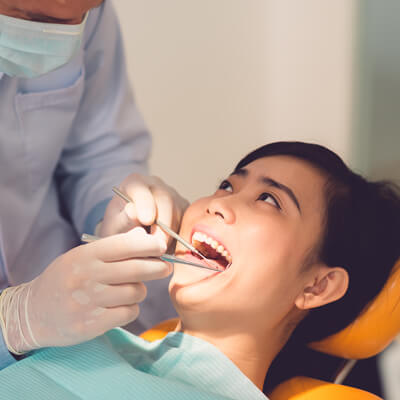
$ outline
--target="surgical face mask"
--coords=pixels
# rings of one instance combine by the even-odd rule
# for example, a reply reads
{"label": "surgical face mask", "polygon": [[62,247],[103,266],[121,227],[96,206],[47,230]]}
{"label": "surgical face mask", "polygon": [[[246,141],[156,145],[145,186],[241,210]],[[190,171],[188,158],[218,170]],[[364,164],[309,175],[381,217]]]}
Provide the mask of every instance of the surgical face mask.
{"label": "surgical face mask", "polygon": [[0,15],[0,71],[10,76],[14,76],[26,78],[32,78],[37,77],[59,68],[68,63],[78,50],[81,44],[85,25],[88,13],[80,25],[55,24],[36,22],[13,18],[4,15]]}

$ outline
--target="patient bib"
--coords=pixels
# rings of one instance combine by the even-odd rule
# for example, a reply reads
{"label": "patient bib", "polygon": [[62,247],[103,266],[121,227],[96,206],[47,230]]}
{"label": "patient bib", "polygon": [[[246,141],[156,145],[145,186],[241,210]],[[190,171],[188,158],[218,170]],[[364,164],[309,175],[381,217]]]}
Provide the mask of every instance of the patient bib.
{"label": "patient bib", "polygon": [[80,345],[63,348],[54,348],[44,349],[0,372],[0,393],[3,398],[12,399],[28,398],[32,400],[55,399],[59,400],[106,399],[131,400],[135,399],[192,400],[253,399],[267,400],[266,396],[221,352],[214,346],[200,339],[178,332],[169,333],[164,339],[150,343],[121,329],[114,329],[101,337]]}

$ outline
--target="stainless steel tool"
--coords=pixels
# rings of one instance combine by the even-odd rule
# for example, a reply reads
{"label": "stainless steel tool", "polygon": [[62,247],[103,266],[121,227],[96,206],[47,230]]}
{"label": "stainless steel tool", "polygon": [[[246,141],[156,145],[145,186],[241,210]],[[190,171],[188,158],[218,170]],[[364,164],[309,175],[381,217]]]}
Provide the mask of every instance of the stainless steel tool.
{"label": "stainless steel tool", "polygon": [[[204,269],[212,270],[218,272],[222,272],[222,270],[209,266],[207,266],[190,261],[168,254],[165,254],[159,257],[159,258],[164,261],[173,263],[177,263]],[[81,238],[81,241],[86,243],[90,243],[96,241],[100,239],[100,237],[95,236],[84,233]]]}

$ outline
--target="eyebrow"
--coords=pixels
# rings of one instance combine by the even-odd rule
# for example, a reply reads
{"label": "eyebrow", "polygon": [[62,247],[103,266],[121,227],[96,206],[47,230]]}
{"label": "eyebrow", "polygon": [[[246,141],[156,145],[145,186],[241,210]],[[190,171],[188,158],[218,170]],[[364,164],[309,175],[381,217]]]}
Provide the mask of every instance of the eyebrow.
{"label": "eyebrow", "polygon": [[[299,202],[293,191],[288,187],[284,184],[280,183],[273,179],[268,177],[261,177],[259,180],[260,182],[273,187],[285,192],[294,203],[301,214],[301,210]],[[249,175],[248,170],[242,168],[234,171],[231,175],[235,175],[239,176],[246,177]]]}

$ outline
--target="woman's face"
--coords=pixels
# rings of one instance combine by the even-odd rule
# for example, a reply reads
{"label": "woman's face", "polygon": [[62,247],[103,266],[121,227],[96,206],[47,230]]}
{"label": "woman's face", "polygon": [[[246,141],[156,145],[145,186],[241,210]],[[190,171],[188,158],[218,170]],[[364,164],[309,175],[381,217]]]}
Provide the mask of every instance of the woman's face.
{"label": "woman's face", "polygon": [[[234,326],[259,329],[268,329],[279,322],[293,310],[295,300],[303,290],[306,281],[310,279],[312,268],[304,269],[304,262],[317,244],[321,236],[324,211],[323,187],[326,180],[318,170],[306,162],[289,156],[270,156],[253,161],[242,170],[237,171],[222,182],[218,190],[210,196],[199,199],[190,206],[184,215],[180,234],[209,257],[218,258],[222,269],[227,260],[232,264],[221,273],[175,264],[174,273],[170,283],[170,294],[173,302],[184,323],[186,318],[195,315],[200,324],[204,321],[221,332]],[[176,256],[194,259],[179,243],[176,250]]]}

